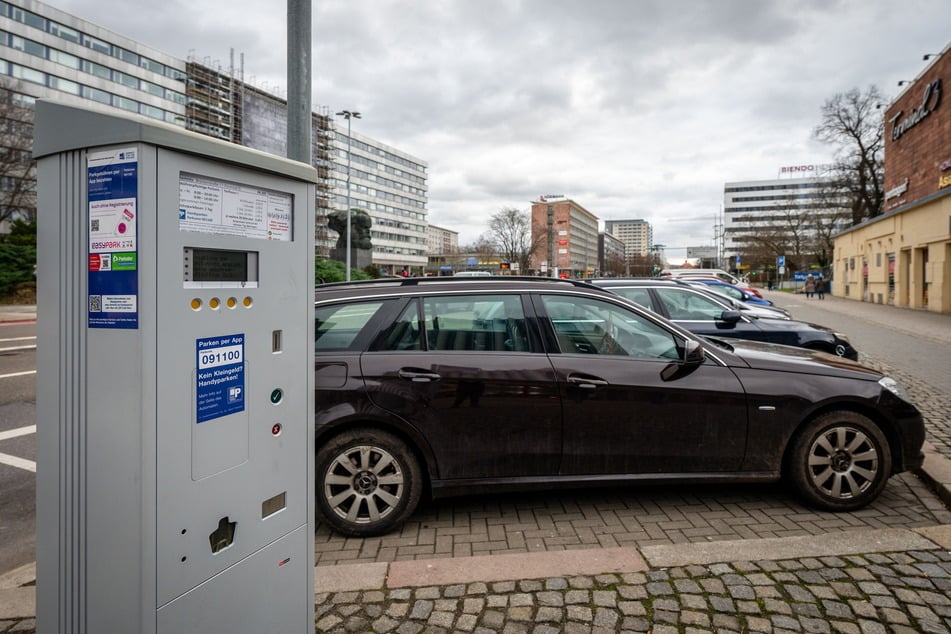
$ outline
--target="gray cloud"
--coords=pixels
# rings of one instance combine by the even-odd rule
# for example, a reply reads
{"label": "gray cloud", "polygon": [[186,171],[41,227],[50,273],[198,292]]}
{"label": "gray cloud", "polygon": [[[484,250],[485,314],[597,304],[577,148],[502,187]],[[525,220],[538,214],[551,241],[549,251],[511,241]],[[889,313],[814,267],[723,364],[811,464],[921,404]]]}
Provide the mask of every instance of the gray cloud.
{"label": "gray cloud", "polygon": [[[873,84],[894,95],[898,79],[911,79],[922,69],[921,54],[941,51],[948,43],[951,4],[944,0],[914,0],[900,7],[882,0],[801,0],[795,4],[752,0],[697,2],[693,0],[324,0],[314,3],[314,104],[362,111],[357,130],[429,161],[430,222],[459,230],[463,241],[472,241],[485,230],[488,216],[506,206],[528,209],[528,202],[544,192],[568,194],[601,218],[644,217],[655,224],[655,241],[676,246],[711,244],[724,181],[774,178],[782,165],[828,161],[831,151],[810,137],[823,102],[835,93]],[[285,86],[285,4],[201,0],[187,4],[181,0],[135,6],[92,0],[60,0],[55,6],[181,58],[193,53],[226,66],[231,48],[245,57],[245,76],[271,88]]]}

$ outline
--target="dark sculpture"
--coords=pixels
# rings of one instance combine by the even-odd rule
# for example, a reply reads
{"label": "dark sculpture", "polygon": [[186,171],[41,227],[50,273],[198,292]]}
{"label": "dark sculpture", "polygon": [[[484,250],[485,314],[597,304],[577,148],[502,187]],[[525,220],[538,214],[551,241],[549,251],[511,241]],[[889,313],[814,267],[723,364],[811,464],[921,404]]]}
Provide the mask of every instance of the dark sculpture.
{"label": "dark sculpture", "polygon": [[[365,212],[361,210],[351,210],[351,249],[372,249],[370,230],[372,223],[371,217]],[[333,211],[328,216],[328,226],[340,235],[335,248],[346,250],[347,243],[346,235],[347,211]]]}

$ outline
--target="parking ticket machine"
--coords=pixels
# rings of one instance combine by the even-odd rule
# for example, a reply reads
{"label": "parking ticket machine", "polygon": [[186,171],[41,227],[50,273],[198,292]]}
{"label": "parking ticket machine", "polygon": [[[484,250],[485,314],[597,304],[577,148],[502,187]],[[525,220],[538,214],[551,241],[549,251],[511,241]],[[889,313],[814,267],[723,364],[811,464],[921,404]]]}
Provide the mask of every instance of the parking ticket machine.
{"label": "parking ticket machine", "polygon": [[313,630],[314,441],[313,316],[315,171],[312,167],[144,119],[40,100],[36,107],[34,155],[38,158],[39,284],[37,410],[37,621],[41,632],[295,633]]}

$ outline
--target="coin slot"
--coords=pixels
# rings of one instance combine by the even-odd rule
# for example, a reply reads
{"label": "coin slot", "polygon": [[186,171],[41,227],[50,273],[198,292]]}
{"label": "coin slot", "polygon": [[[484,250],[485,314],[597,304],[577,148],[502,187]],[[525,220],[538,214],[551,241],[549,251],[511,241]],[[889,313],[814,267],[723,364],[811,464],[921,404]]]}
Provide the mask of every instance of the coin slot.
{"label": "coin slot", "polygon": [[282,352],[282,330],[273,330],[272,333],[272,353],[277,353]]}

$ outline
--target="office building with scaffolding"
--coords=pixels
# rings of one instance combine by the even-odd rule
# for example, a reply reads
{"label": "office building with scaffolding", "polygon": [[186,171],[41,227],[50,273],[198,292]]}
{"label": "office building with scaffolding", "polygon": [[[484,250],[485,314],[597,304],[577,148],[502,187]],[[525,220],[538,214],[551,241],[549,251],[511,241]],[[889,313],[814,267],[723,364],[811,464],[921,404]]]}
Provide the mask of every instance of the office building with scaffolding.
{"label": "office building with scaffolding", "polygon": [[[233,52],[227,66],[191,53],[186,61],[164,53],[36,0],[8,0],[0,3],[0,90],[12,92],[18,101],[30,105],[39,97],[83,104],[93,102],[169,123],[212,137],[282,156],[286,155],[287,100],[275,90],[257,87],[244,79],[244,55],[236,66]],[[407,269],[420,273],[426,264],[427,162],[364,135],[353,133],[351,143],[350,206],[367,211],[372,217],[373,263],[386,271]],[[347,142],[345,126],[336,124],[327,106],[318,106],[312,116],[312,158],[318,174],[317,192],[316,255],[327,258],[338,236],[327,227],[327,215],[334,210],[346,210],[347,188]],[[26,218],[35,213],[35,209],[23,210]]]}

